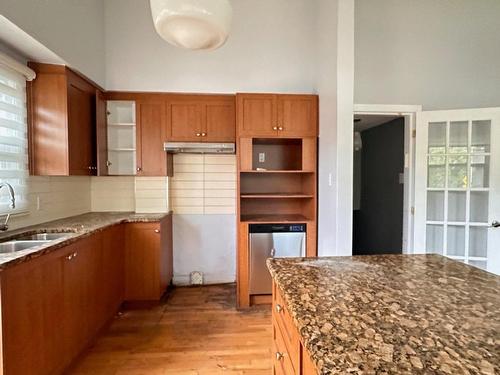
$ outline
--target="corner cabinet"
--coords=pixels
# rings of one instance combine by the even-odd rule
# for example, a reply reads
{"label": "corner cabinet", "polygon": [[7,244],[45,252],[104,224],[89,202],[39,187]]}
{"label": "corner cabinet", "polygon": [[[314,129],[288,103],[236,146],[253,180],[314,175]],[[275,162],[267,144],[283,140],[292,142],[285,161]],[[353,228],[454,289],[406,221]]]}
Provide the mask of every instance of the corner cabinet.
{"label": "corner cabinet", "polygon": [[315,137],[318,133],[318,97],[314,95],[288,94],[236,94],[237,108],[237,127],[238,137],[292,138],[309,137]]}
{"label": "corner cabinet", "polygon": [[10,267],[0,273],[1,318],[2,332],[0,349],[2,361],[0,367],[4,375],[34,374],[47,375],[64,373],[72,363],[92,342],[98,333],[117,312],[124,301],[146,300],[150,303],[157,302],[172,279],[172,240],[171,215],[167,215],[161,222],[120,224],[109,227],[49,253]]}
{"label": "corner cabinet", "polygon": [[27,91],[29,114],[30,144],[30,170],[32,175],[58,176],[79,175],[98,175],[96,140],[96,114],[97,98],[100,89],[67,67],[59,65],[29,63],[30,67],[36,72],[37,76],[35,80],[28,82]]}

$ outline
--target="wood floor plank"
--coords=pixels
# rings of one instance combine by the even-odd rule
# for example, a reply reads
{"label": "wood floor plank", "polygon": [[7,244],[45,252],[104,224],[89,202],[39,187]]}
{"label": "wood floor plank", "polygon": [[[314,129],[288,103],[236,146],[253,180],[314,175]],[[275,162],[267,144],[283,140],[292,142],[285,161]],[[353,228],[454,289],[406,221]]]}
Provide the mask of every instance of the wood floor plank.
{"label": "wood floor plank", "polygon": [[236,293],[234,284],[213,286],[174,288],[164,303],[159,306],[145,310],[127,311],[115,319],[110,327],[94,344],[86,354],[69,373],[75,375],[170,375],[269,375],[271,371],[271,351],[272,341],[271,310],[270,306],[256,306],[246,311],[235,310],[235,299]]}

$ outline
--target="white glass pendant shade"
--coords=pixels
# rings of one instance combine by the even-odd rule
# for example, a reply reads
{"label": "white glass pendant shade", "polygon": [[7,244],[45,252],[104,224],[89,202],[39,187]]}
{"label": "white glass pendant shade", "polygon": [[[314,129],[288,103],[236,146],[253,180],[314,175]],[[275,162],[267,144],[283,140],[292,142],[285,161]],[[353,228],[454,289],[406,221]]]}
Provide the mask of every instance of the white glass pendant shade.
{"label": "white glass pendant shade", "polygon": [[179,47],[195,50],[206,49],[215,49],[223,45],[227,39],[231,25],[232,15],[232,10],[229,0],[150,0],[152,15],[155,28],[158,33],[163,39],[172,44]]}

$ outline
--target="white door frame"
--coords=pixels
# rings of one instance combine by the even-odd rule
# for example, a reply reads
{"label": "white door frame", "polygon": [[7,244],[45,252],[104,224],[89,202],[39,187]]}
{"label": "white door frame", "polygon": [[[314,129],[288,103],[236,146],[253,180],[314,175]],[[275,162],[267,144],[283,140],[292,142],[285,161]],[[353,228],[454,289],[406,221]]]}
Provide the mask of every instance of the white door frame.
{"label": "white door frame", "polygon": [[405,143],[404,150],[405,154],[404,161],[404,192],[403,215],[403,237],[402,252],[406,254],[410,254],[414,252],[414,222],[413,218],[415,194],[414,195],[415,179],[415,143],[416,113],[422,111],[422,105],[396,105],[374,104],[354,104],[354,115],[395,115],[404,117],[405,121]]}

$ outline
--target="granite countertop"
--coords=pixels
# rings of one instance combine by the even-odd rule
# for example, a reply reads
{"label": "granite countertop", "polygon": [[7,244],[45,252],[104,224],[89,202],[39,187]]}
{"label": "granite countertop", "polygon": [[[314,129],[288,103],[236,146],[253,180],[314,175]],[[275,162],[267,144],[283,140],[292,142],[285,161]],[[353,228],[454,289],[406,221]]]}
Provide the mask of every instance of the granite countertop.
{"label": "granite countertop", "polygon": [[321,258],[293,258],[269,259],[267,263],[271,273],[280,290],[308,351],[320,374],[500,374],[500,277],[438,255],[383,255]]}
{"label": "granite countertop", "polygon": [[20,234],[32,234],[48,232],[71,232],[65,237],[46,244],[17,252],[5,253],[0,253],[0,272],[8,267],[34,258],[68,245],[82,238],[111,226],[123,223],[148,222],[157,222],[166,216],[170,215],[170,213],[139,214],[128,212],[92,212],[35,225],[1,233],[0,236],[0,241],[3,242],[13,239]]}

